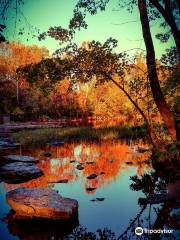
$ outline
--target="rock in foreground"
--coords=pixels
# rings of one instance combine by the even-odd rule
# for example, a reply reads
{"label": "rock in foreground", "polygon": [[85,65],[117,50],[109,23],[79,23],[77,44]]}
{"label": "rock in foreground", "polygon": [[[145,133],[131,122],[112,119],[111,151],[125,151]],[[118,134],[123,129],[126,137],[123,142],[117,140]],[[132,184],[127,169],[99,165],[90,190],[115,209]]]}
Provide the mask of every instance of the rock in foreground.
{"label": "rock in foreground", "polygon": [[7,183],[20,183],[28,181],[39,177],[43,175],[43,174],[42,170],[38,168],[35,164],[31,163],[17,162],[13,162],[4,165],[0,167],[0,181],[3,181]]}
{"label": "rock in foreground", "polygon": [[24,218],[30,218],[35,217],[51,219],[57,220],[58,219],[68,220],[70,218],[77,212],[78,206],[78,202],[75,200],[61,197],[57,192],[51,189],[39,188],[18,188],[7,193],[6,198],[8,203],[15,212],[16,212],[15,217],[19,219]]}

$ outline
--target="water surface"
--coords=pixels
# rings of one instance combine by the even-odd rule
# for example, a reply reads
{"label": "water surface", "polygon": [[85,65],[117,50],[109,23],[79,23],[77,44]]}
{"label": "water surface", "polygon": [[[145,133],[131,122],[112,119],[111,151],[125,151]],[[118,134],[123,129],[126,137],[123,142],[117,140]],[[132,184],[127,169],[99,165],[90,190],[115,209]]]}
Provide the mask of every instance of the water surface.
{"label": "water surface", "polygon": [[[0,200],[1,204],[0,211],[0,217],[4,220],[0,222],[0,228],[1,240],[16,239],[28,239],[27,235],[33,233],[23,233],[26,227],[11,227],[6,219],[8,213],[10,209],[6,202],[5,197],[6,192],[21,186],[28,187],[49,187],[58,191],[62,196],[77,199],[79,203],[78,223],[84,227],[89,231],[95,231],[100,228],[107,228],[119,235],[126,229],[130,222],[138,213],[141,209],[138,203],[138,199],[145,196],[142,191],[134,191],[130,189],[130,176],[136,175],[140,176],[151,171],[151,166],[145,162],[147,161],[151,152],[137,153],[137,147],[148,147],[140,141],[136,142],[131,142],[119,141],[115,143],[87,143],[83,142],[79,143],[66,143],[59,146],[46,146],[39,148],[21,148],[11,153],[33,156],[41,160],[38,166],[45,172],[42,177],[20,184],[14,184],[0,183]],[[40,235],[45,231],[43,224],[39,228],[39,232],[31,236],[31,239],[37,239],[37,235],[41,239],[49,239],[57,234],[52,232],[51,236]],[[99,176],[94,179],[86,179],[90,174],[95,174]],[[76,166],[80,164],[85,169],[78,170]],[[69,181],[66,183],[53,183],[62,180]],[[43,155],[48,152],[52,154],[48,158]],[[151,221],[153,224],[154,218],[154,213],[152,213]],[[63,229],[55,229],[52,231],[63,231]],[[96,201],[96,198],[100,198],[102,201]],[[149,211],[145,211],[144,214],[147,215]]]}

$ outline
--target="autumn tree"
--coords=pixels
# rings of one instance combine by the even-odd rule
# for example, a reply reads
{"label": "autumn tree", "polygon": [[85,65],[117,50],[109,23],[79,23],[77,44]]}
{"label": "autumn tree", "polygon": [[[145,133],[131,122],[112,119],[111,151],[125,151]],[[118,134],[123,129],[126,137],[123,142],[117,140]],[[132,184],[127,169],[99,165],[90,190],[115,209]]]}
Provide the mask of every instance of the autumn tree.
{"label": "autumn tree", "polygon": [[[169,133],[174,141],[176,138],[176,131],[175,126],[174,117],[167,104],[164,96],[161,89],[156,68],[155,53],[150,30],[149,23],[150,20],[154,20],[158,18],[163,17],[163,18],[173,34],[175,40],[176,46],[177,51],[179,51],[179,31],[177,25],[177,13],[179,10],[179,5],[178,1],[152,1],[154,0],[148,2],[144,0],[144,1],[128,0],[130,1],[122,1],[118,3],[121,7],[125,2],[125,7],[127,7],[130,12],[134,5],[138,5],[143,35],[146,47],[147,54],[146,59],[147,60],[148,76],[152,93],[154,99],[158,109],[163,119],[165,125]],[[109,0],[94,1],[79,0],[76,5],[74,11],[74,16],[70,21],[68,30],[61,27],[50,27],[48,31],[44,33],[40,34],[39,39],[43,39],[47,36],[51,36],[62,43],[65,41],[70,41],[70,48],[74,51],[75,44],[73,47],[72,41],[73,35],[77,29],[87,28],[87,24],[85,20],[86,15],[88,12],[93,15],[97,13],[97,10],[104,11]],[[163,39],[168,39],[169,33],[165,35],[160,34],[158,37],[163,41]],[[57,50],[56,54],[57,53],[61,50]],[[4,1],[8,3],[9,5],[9,1]],[[56,72],[55,74],[60,74]],[[53,63],[53,61],[50,62]]]}
{"label": "autumn tree", "polygon": [[[92,114],[95,118],[104,120],[102,121],[97,121],[96,126],[110,126],[117,125],[126,126],[130,125],[137,124],[137,119],[134,113],[134,108],[131,103],[127,98],[125,94],[117,88],[114,83],[113,83],[109,81],[104,83],[103,83],[92,88],[87,97],[91,107]],[[139,116],[139,112],[137,115]]]}
{"label": "autumn tree", "polygon": [[[165,19],[161,22],[161,26],[165,27],[166,32],[157,34],[156,37],[160,39],[163,42],[167,42],[171,35],[174,37],[176,47],[176,51],[173,47],[167,51],[167,54],[164,54],[164,60],[168,58],[171,59],[171,65],[172,63],[172,59],[175,60],[174,63],[175,66],[179,64],[180,50],[180,31],[178,27],[179,6],[179,1],[173,0],[163,1],[165,0],[159,1],[154,0],[144,1],[134,1],[130,0],[127,5],[127,1],[122,1],[121,6],[126,7],[130,12],[137,3],[139,11],[143,35],[147,53],[146,58],[147,59],[148,75],[150,82],[152,93],[157,106],[160,113],[164,121],[166,127],[174,140],[179,137],[179,129],[178,120],[175,122],[173,114],[168,106],[161,88],[159,82],[155,57],[155,52],[151,34],[149,22],[159,19]],[[178,67],[179,66],[175,67],[175,73],[179,67]]]}
{"label": "autumn tree", "polygon": [[[37,64],[27,66],[21,70],[22,74],[31,82],[35,80],[39,76],[43,77],[45,73],[49,79],[51,79],[52,85],[54,81],[65,79],[63,78],[67,77],[70,78],[71,82],[75,84],[80,83],[87,83],[95,78],[97,80],[97,84],[101,84],[110,81],[124,93],[128,99],[135,107],[139,113],[143,118],[147,126],[149,135],[151,139],[151,141],[155,146],[155,143],[152,137],[152,131],[146,116],[142,110],[128,92],[127,86],[123,86],[123,79],[126,72],[129,67],[126,54],[124,53],[116,54],[113,50],[117,45],[117,41],[111,38],[103,44],[99,42],[93,41],[88,44],[88,48],[83,46],[78,48],[74,43],[72,46],[69,45],[60,51],[59,51],[57,56],[53,59],[48,59],[44,60]],[[64,52],[67,55],[64,58]],[[53,65],[53,68],[48,67]],[[47,66],[47,61],[49,63]],[[56,72],[58,74],[53,74]]]}
{"label": "autumn tree", "polygon": [[[166,102],[160,86],[156,68],[155,54],[154,47],[150,30],[149,22],[147,5],[145,0],[141,1],[129,1],[130,5],[126,4],[128,8],[133,4],[138,4],[138,6],[142,28],[143,36],[146,47],[147,54],[147,58],[148,76],[150,83],[152,94],[159,111],[164,121],[166,127],[173,140],[176,140],[176,133],[174,116]],[[77,4],[74,11],[74,15],[70,22],[69,26],[70,30],[70,33],[76,31],[74,30],[82,28],[87,28],[87,25],[85,21],[85,17],[88,12],[93,15],[97,13],[97,10],[104,11],[106,6],[108,2],[107,0],[97,1],[84,1],[80,0]],[[176,23],[173,17],[172,18],[173,14],[171,8],[171,4],[166,3],[165,8],[167,12],[167,17],[165,19],[173,30],[174,35],[173,36],[177,38],[178,33],[176,30],[174,33],[174,29],[172,25],[172,22]],[[158,7],[154,4],[159,1],[152,1],[152,2],[156,8]],[[163,16],[165,17],[165,13]],[[169,3],[171,2],[167,1]],[[178,45],[177,48],[178,51]]]}
{"label": "autumn tree", "polygon": [[73,118],[78,116],[78,114],[81,115],[84,109],[82,109],[79,100],[79,96],[81,92],[82,91],[76,91],[71,85],[71,84],[70,80],[69,80],[65,78],[65,79],[57,81],[54,85],[54,86],[51,92],[50,91],[51,104],[51,108],[53,112],[54,110],[54,117],[58,118],[62,118],[64,117],[69,118]]}
{"label": "autumn tree", "polygon": [[48,51],[44,48],[39,48],[36,46],[26,46],[18,42],[6,43],[0,43],[0,67],[2,71],[0,75],[1,87],[0,89],[2,93],[0,97],[1,99],[1,113],[13,113],[17,114],[23,113],[21,107],[25,108],[24,107],[26,99],[27,100],[28,106],[32,96],[29,91],[30,90],[28,84],[25,79],[21,76],[16,73],[17,69],[27,64],[39,62],[39,61],[48,56]]}

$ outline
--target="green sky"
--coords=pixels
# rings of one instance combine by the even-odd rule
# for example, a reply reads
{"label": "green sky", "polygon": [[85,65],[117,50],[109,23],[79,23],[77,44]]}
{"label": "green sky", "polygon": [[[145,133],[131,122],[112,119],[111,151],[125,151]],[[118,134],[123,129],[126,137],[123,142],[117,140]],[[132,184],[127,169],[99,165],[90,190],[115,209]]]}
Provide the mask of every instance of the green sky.
{"label": "green sky", "polygon": [[[117,50],[118,52],[136,48],[140,48],[144,49],[144,43],[142,37],[141,26],[139,20],[139,15],[136,8],[131,14],[125,10],[114,11],[117,9],[118,0],[110,0],[110,2],[107,6],[106,11],[100,12],[95,16],[88,15],[86,19],[89,27],[85,30],[77,31],[75,38],[75,41],[80,45],[82,41],[95,40],[103,42],[110,37],[117,39],[119,44]],[[20,8],[24,15],[20,17],[21,21],[17,21],[16,30],[20,27],[25,27],[25,29],[28,33],[29,28],[27,22],[36,27],[42,31],[46,31],[51,26],[61,26],[67,29],[69,21],[73,14],[73,9],[78,0],[25,0],[25,4]],[[17,37],[23,42],[27,44],[36,44],[39,46],[46,46],[51,53],[59,47],[58,42],[50,38],[44,41],[39,42],[36,38],[31,39],[31,34],[29,35],[17,36],[17,34],[13,34],[15,27],[14,21],[15,17],[15,12],[12,8],[8,13],[8,38],[12,40],[17,40]],[[174,44],[171,38],[167,44],[162,43],[153,36],[157,33],[163,30],[159,28],[159,22],[151,23],[151,29],[156,50],[156,55],[158,59],[166,48]],[[132,51],[128,52],[132,54],[137,53],[137,49]],[[30,38],[27,43],[26,38]]]}

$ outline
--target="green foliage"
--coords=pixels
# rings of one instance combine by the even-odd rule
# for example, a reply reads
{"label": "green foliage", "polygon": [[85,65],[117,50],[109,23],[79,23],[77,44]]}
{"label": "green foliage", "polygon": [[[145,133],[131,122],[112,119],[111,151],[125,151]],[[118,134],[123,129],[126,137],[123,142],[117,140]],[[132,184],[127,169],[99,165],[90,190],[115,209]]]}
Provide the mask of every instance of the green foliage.
{"label": "green foliage", "polygon": [[161,42],[166,43],[168,41],[170,37],[170,33],[164,33],[166,34],[159,33],[157,35],[156,33],[156,38],[160,40]]}
{"label": "green foliage", "polygon": [[93,0],[79,0],[75,7],[74,11],[74,15],[72,19],[71,19],[69,24],[69,28],[73,31],[77,29],[79,30],[82,28],[87,28],[87,23],[85,22],[85,18],[88,11],[91,15],[95,15],[96,14],[98,10],[103,11],[105,11],[106,6],[109,1],[110,0],[103,0],[99,1]]}
{"label": "green foliage", "polygon": [[[66,77],[70,78],[74,83],[78,81],[83,83],[88,82],[94,77],[101,83],[105,81],[109,81],[111,77],[116,74],[120,77],[124,77],[125,70],[128,64],[127,57],[126,53],[115,54],[113,50],[117,45],[117,40],[110,38],[102,44],[97,41],[88,42],[86,46],[78,47],[74,45],[73,46],[69,45],[63,49],[58,53],[58,57],[49,59],[42,60],[40,63],[26,66],[26,67],[18,70],[21,72],[31,84],[37,82],[38,80],[43,82],[45,78],[46,79],[50,79],[52,85],[58,80],[64,79]],[[60,57],[65,54],[66,57]]]}
{"label": "green foliage", "polygon": [[161,62],[167,66],[171,67],[171,68],[178,63],[178,55],[177,51],[175,47],[170,47],[172,48],[166,49],[166,52],[162,55],[161,60]]}
{"label": "green foliage", "polygon": [[46,37],[49,36],[55,39],[56,40],[57,40],[61,43],[68,41],[72,38],[72,36],[71,32],[67,30],[62,28],[61,26],[57,27],[56,26],[54,27],[50,27],[48,31],[46,32],[41,33],[38,37],[39,40],[42,41],[40,40],[45,40]]}
{"label": "green foliage", "polygon": [[17,72],[22,73],[27,80],[32,84],[35,83],[44,84],[46,80],[50,79],[51,82],[50,85],[58,81],[56,80],[60,80],[64,79],[67,73],[67,66],[69,63],[66,59],[52,58],[46,58],[48,59],[43,59],[43,60],[36,64],[32,64],[28,65],[23,68],[19,68],[17,71]]}

